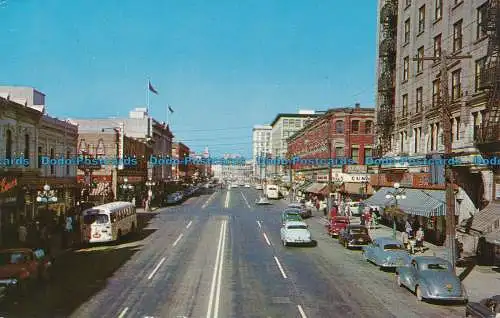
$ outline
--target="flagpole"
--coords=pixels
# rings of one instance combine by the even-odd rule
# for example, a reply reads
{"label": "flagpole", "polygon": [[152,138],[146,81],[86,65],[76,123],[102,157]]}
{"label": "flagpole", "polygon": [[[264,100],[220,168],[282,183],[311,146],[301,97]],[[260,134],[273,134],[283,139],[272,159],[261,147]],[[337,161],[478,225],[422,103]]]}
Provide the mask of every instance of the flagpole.
{"label": "flagpole", "polygon": [[169,109],[169,105],[167,105],[167,111],[166,109],[167,113],[167,125],[168,127],[170,123],[169,120],[169,116],[170,110]]}
{"label": "flagpole", "polygon": [[150,101],[150,81],[148,77],[147,92],[147,111],[149,115]]}

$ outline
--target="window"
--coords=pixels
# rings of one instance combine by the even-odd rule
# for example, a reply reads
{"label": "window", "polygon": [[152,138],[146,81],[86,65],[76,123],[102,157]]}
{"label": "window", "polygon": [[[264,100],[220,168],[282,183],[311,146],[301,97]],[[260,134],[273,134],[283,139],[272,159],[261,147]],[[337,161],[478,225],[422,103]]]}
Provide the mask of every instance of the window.
{"label": "window", "polygon": [[487,3],[484,4],[477,8],[477,19],[476,38],[478,39],[482,39],[482,38],[487,36],[487,33],[485,32],[485,28],[484,24],[487,16],[487,9],[488,11]]}
{"label": "window", "polygon": [[435,133],[434,124],[431,124],[430,127],[430,151],[433,151],[434,149]]}
{"label": "window", "polygon": [[433,47],[434,51],[433,56],[437,58],[439,58],[441,55],[441,50],[442,52],[441,45],[441,34],[440,34],[434,37],[434,45]]}
{"label": "window", "polygon": [[[67,164],[66,167],[66,175],[68,175],[69,177],[70,173],[70,165]],[[67,151],[66,156],[66,158],[69,162],[70,156],[70,151]]]}
{"label": "window", "polygon": [[42,147],[38,147],[38,168],[41,168],[42,166],[42,160],[43,152]]}
{"label": "window", "polygon": [[424,88],[420,87],[416,89],[416,113],[418,113],[422,111],[423,109],[423,89]]}
{"label": "window", "polygon": [[342,147],[336,147],[335,150],[335,154],[337,158],[342,157],[344,157],[345,153],[344,152],[344,148]]}
{"label": "window", "polygon": [[403,132],[401,132],[399,133],[400,141],[400,152],[404,152],[404,145]]}
{"label": "window", "polygon": [[473,139],[476,140],[479,134],[480,124],[479,114],[478,112],[474,112],[473,114],[472,112],[474,126],[473,135]]}
{"label": "window", "polygon": [[405,21],[404,26],[404,44],[409,43],[410,39],[411,26],[410,23],[410,18],[409,18]]}
{"label": "window", "polygon": [[408,114],[408,94],[404,94],[402,97],[402,117],[406,117]]}
{"label": "window", "polygon": [[342,134],[343,132],[344,134],[344,122],[342,121],[338,121],[335,123],[335,127],[336,133]]}
{"label": "window", "polygon": [[484,70],[486,62],[486,57],[484,57],[475,61],[475,91],[478,92],[482,90],[481,76],[481,72]]}
{"label": "window", "polygon": [[403,81],[407,81],[409,77],[409,58],[408,56],[404,58],[403,63]]}
{"label": "window", "polygon": [[365,124],[365,134],[372,134],[373,132],[373,122],[371,121],[366,121]]}
{"label": "window", "polygon": [[419,13],[418,28],[418,32],[420,33],[424,32],[425,28],[425,5],[424,5],[419,8]]}
{"label": "window", "polygon": [[372,148],[365,148],[364,151],[364,163],[366,163],[368,158],[372,158],[373,154],[372,153]]}
{"label": "window", "polygon": [[453,25],[453,53],[462,49],[462,20],[460,20]]}
{"label": "window", "polygon": [[357,148],[352,148],[351,153],[351,157],[354,163],[358,163],[359,161],[359,149]]}
{"label": "window", "polygon": [[284,127],[288,127],[289,123],[289,120],[288,119],[284,119],[283,122]]}
{"label": "window", "polygon": [[432,92],[432,106],[434,107],[438,106],[438,105],[440,101],[440,79],[437,79],[433,81]]}
{"label": "window", "polygon": [[459,99],[461,96],[461,70],[459,69],[453,72],[452,73],[452,89],[451,100],[453,101]]}
{"label": "window", "polygon": [[418,129],[416,128],[414,128],[414,153],[417,153],[418,151],[419,138],[418,133]]}
{"label": "window", "polygon": [[12,131],[9,129],[7,129],[6,132],[6,136],[5,141],[6,139],[5,150],[5,158],[8,159],[12,159]]}
{"label": "window", "polygon": [[455,119],[456,125],[455,133],[456,135],[456,139],[454,140],[460,140],[460,124],[461,122],[460,117],[458,117]]}
{"label": "window", "polygon": [[[55,153],[54,148],[51,148],[50,151],[50,160],[55,159]],[[51,163],[50,168],[50,174],[55,174],[55,165],[52,165]]]}
{"label": "window", "polygon": [[423,46],[419,48],[418,47],[417,54],[417,59],[418,57],[417,66],[417,73],[419,73],[423,72],[424,64],[424,59],[423,61],[424,55],[424,48]]}
{"label": "window", "polygon": [[442,9],[443,1],[441,0],[435,0],[435,7],[434,16],[435,20],[437,20],[441,19],[442,15]]}
{"label": "window", "polygon": [[352,127],[351,129],[353,133],[359,133],[359,120],[353,120],[352,123]]}
{"label": "window", "polygon": [[405,6],[407,7],[411,5],[411,0],[405,0]]}

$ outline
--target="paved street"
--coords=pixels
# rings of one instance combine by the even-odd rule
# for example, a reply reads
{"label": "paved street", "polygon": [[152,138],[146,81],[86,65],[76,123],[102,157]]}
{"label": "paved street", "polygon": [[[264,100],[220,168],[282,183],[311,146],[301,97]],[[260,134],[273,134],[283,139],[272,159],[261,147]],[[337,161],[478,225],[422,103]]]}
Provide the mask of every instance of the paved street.
{"label": "paved street", "polygon": [[319,215],[307,220],[318,243],[316,247],[283,247],[279,241],[280,211],[287,203],[275,200],[271,206],[255,206],[256,189],[238,188],[199,196],[191,198],[179,206],[165,208],[140,217],[146,221],[146,216],[152,217],[139,240],[112,246],[93,247],[63,256],[57,265],[58,275],[50,286],[36,291],[26,299],[2,304],[2,314],[9,317],[272,317],[461,317],[464,312],[463,306],[419,303],[413,294],[396,286],[393,273],[382,271],[363,260],[359,251],[346,250],[325,234]]}

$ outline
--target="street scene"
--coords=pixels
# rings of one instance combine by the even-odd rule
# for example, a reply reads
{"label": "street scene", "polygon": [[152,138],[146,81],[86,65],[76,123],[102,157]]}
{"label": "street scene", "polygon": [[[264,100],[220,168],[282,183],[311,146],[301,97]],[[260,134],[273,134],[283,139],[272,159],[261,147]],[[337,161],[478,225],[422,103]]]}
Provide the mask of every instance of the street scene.
{"label": "street scene", "polygon": [[116,317],[120,318],[263,317],[500,317],[500,0],[379,0],[360,5],[356,2],[255,1],[251,3],[183,2],[164,0],[105,2],[47,0],[43,2],[0,0],[0,35],[2,39],[0,83],[0,317]]}

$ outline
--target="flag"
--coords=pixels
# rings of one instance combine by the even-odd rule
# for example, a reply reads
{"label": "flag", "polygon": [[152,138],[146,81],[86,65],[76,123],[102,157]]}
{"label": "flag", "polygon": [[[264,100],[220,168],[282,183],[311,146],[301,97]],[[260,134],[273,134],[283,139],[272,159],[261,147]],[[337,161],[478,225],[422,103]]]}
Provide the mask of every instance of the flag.
{"label": "flag", "polygon": [[150,81],[149,82],[149,91],[150,91],[155,94],[158,95],[158,91],[153,87]]}
{"label": "flag", "polygon": [[172,113],[174,113],[174,110],[169,106],[168,105],[168,110]]}

